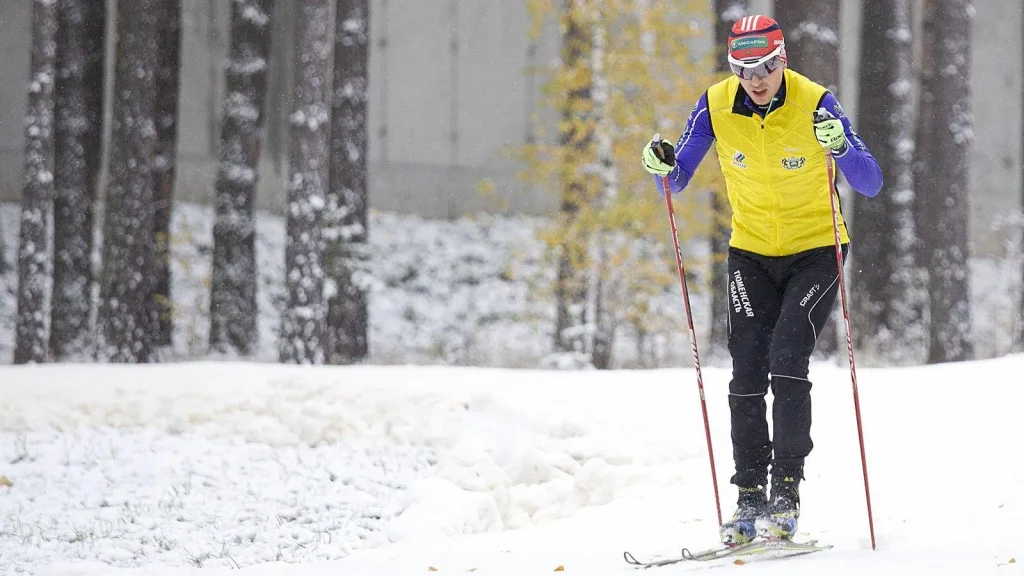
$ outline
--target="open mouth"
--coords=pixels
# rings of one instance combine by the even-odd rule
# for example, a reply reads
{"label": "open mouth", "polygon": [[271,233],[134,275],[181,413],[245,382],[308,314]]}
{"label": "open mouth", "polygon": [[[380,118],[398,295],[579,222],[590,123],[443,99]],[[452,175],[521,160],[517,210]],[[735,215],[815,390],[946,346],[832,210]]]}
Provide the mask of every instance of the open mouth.
{"label": "open mouth", "polygon": [[766,97],[768,91],[767,87],[762,89],[755,89],[752,91],[754,96],[757,98],[762,98]]}

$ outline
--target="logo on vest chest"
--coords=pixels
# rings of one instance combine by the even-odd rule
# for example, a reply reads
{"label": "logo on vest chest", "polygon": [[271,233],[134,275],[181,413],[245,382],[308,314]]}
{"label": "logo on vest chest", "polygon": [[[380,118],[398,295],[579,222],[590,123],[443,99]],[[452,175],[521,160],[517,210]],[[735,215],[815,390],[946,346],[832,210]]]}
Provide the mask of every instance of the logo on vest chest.
{"label": "logo on vest chest", "polygon": [[806,158],[802,156],[792,156],[787,158],[783,158],[781,162],[783,167],[788,170],[796,170],[802,168],[805,164]]}
{"label": "logo on vest chest", "polygon": [[745,163],[745,156],[741,151],[737,151],[733,156],[733,164],[740,168],[747,168],[747,165]]}

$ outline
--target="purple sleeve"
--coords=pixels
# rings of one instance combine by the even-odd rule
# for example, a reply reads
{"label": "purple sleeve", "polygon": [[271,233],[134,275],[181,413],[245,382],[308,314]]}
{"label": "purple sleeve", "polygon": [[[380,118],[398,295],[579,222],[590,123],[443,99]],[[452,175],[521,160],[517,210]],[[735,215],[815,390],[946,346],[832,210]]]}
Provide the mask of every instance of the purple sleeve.
{"label": "purple sleeve", "polygon": [[882,187],[883,179],[881,169],[862,140],[853,128],[852,124],[834,96],[830,93],[826,93],[822,98],[821,105],[841,121],[849,144],[843,153],[834,155],[837,164],[848,182],[854,190],[867,197],[873,197],[877,195]]}
{"label": "purple sleeve", "polygon": [[[680,137],[675,147],[676,166],[668,176],[671,193],[677,193],[685,188],[714,141],[714,137],[708,111],[707,95],[705,92],[692,109],[686,128]],[[659,191],[664,194],[661,177],[655,176],[655,182]]]}

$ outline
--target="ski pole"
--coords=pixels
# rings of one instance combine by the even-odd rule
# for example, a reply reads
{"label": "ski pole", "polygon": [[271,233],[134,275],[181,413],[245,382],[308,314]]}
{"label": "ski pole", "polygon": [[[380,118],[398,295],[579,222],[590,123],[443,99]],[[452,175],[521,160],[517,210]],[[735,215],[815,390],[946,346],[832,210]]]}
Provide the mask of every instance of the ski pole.
{"label": "ski pole", "polygon": [[[703,417],[714,492],[718,524],[722,526],[722,516],[712,443],[699,357],[698,348],[685,276],[685,272],[677,230],[673,205],[667,176],[662,176],[662,183],[666,201],[671,234],[674,244],[678,272],[688,326],[688,333],[691,344],[694,364],[697,376],[697,382]],[[654,139],[655,152],[661,157],[660,134],[655,134]]]}
{"label": "ski pole", "polygon": [[834,180],[834,171],[833,158],[830,150],[825,149],[826,163],[828,171],[837,263],[838,267],[838,280],[844,317],[851,374],[853,395],[860,448],[869,526],[872,546],[872,550],[876,550],[876,545],[869,484],[860,408],[851,325],[844,282],[843,259],[839,226],[837,202],[837,193]]}

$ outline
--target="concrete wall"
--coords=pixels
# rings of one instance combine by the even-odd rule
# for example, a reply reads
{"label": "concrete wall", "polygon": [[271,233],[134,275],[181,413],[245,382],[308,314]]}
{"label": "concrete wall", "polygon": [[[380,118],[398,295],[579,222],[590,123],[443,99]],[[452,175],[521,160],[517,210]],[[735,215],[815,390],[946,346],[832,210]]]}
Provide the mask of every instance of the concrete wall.
{"label": "concrete wall", "polygon": [[[370,67],[371,207],[445,218],[479,210],[545,214],[554,206],[553,197],[515,181],[516,167],[502,151],[525,143],[533,129],[539,82],[524,71],[529,66],[546,62],[557,55],[558,35],[549,29],[534,46],[527,37],[529,20],[523,0],[371,0],[372,55]],[[981,246],[997,240],[986,232],[997,215],[1019,207],[1021,139],[1021,62],[1022,10],[1019,0],[977,1],[972,62],[976,140],[971,154],[974,235]],[[222,63],[227,56],[229,12],[228,0],[185,0],[185,38],[182,77],[179,199],[207,200],[211,197],[223,83]],[[0,84],[0,199],[15,200],[20,194],[22,135],[30,35],[30,0],[1,0],[0,5],[0,75],[5,81]],[[258,203],[261,208],[279,211],[283,205],[294,11],[291,1],[277,1],[266,144]],[[856,122],[858,36],[861,0],[843,0],[843,76],[839,97]],[[482,195],[477,188],[484,178],[494,183],[494,195]],[[770,0],[752,0],[753,9],[770,14]],[[919,14],[921,0],[913,0]]]}

